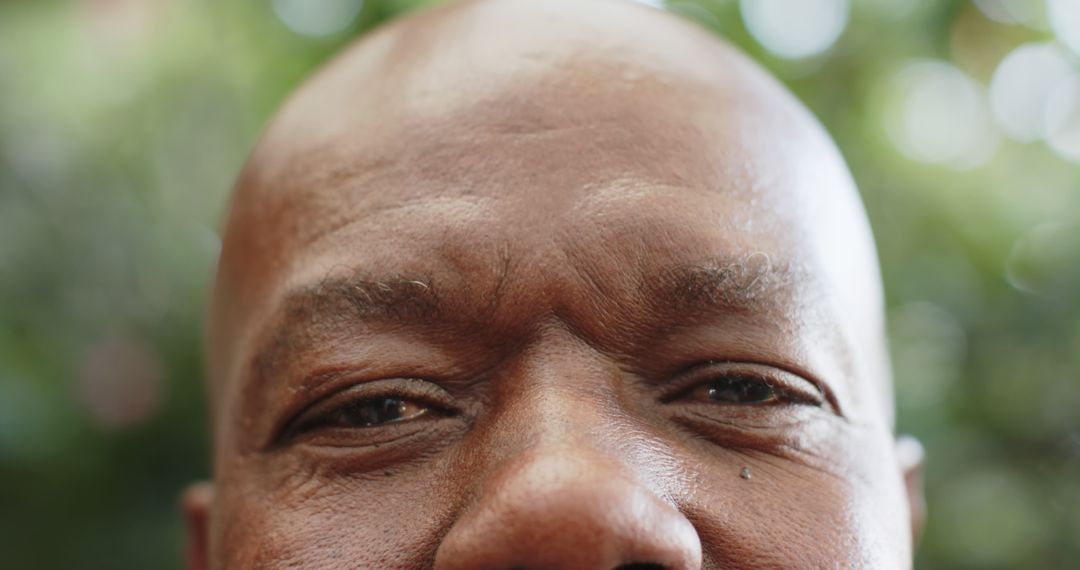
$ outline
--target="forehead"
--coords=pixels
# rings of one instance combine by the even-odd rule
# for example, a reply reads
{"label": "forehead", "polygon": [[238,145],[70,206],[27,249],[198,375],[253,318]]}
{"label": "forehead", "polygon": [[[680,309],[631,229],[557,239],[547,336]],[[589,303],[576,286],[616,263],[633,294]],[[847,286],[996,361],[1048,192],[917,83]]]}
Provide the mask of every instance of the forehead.
{"label": "forehead", "polygon": [[618,299],[613,290],[631,288],[678,264],[765,258],[802,276],[801,296],[788,296],[785,307],[841,314],[841,337],[871,339],[854,351],[880,361],[880,300],[872,242],[845,166],[821,129],[787,94],[763,74],[713,42],[702,44],[717,64],[702,69],[664,52],[686,50],[675,39],[656,48],[584,46],[565,51],[547,36],[540,48],[518,38],[490,62],[490,47],[428,60],[424,42],[404,42],[396,36],[375,36],[364,50],[335,64],[292,100],[264,137],[240,181],[225,239],[216,299],[212,367],[235,370],[253,350],[260,328],[272,321],[290,291],[306,287],[329,275],[353,272],[436,276],[443,282],[511,281],[529,299]]}
{"label": "forehead", "polygon": [[[860,222],[858,207],[841,161],[813,123],[784,93],[752,74],[724,85],[708,84],[693,77],[629,76],[619,69],[639,64],[626,56],[572,62],[555,70],[525,72],[508,85],[499,78],[466,87],[456,82],[444,87],[452,95],[416,102],[415,85],[404,86],[400,100],[336,100],[301,98],[270,131],[243,177],[231,225],[249,229],[271,220],[278,232],[260,232],[256,240],[269,260],[336,230],[408,212],[412,219],[480,215],[525,229],[530,219],[572,222],[593,213],[623,215],[622,222],[645,222],[652,214],[697,219],[716,230],[726,226],[734,239],[755,225],[754,239],[791,237],[799,243],[815,231],[807,226],[816,212],[840,209],[840,218]],[[440,104],[460,97],[460,90],[474,92],[469,103]],[[326,85],[330,94],[351,90]]]}
{"label": "forehead", "polygon": [[[565,178],[568,184],[610,181],[630,174],[673,185],[738,185],[742,170],[757,166],[764,154],[782,155],[801,138],[821,136],[798,104],[766,74],[702,30],[651,11],[603,2],[576,6],[570,19],[565,11],[540,9],[541,4],[466,2],[411,20],[406,28],[390,28],[367,38],[324,70],[290,100],[256,150],[240,187],[254,187],[261,198],[279,196],[290,202],[312,203],[311,194],[342,191],[342,181],[361,199],[413,192],[431,193],[433,180],[446,189],[505,191],[506,173],[513,184],[536,171]],[[519,20],[525,5],[538,25],[509,24]]]}
{"label": "forehead", "polygon": [[[843,218],[860,223],[862,214],[842,163],[816,123],[780,86],[754,65],[704,31],[656,11],[591,2],[572,11],[545,10],[536,5],[496,2],[463,2],[411,19],[407,26],[388,28],[369,37],[329,66],[293,97],[262,139],[242,177],[229,224],[240,241],[259,247],[261,260],[283,265],[288,248],[374,212],[416,201],[452,201],[461,196],[510,204],[531,212],[566,210],[598,191],[622,201],[657,190],[683,189],[678,199],[698,197],[752,207],[727,209],[731,222],[753,209],[752,220],[808,220],[818,210],[840,206]],[[526,5],[535,26],[513,25]],[[268,222],[278,230],[270,234],[257,228]]]}

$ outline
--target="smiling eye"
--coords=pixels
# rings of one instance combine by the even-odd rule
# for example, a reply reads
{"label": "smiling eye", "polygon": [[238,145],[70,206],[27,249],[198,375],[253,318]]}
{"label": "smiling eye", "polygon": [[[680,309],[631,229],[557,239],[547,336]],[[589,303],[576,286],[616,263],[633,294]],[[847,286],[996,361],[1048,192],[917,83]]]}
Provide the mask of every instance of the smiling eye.
{"label": "smiling eye", "polygon": [[411,399],[394,396],[379,396],[355,399],[339,405],[327,411],[318,410],[310,413],[295,424],[296,428],[290,431],[294,433],[310,432],[325,429],[345,429],[372,428],[409,421],[421,417],[431,411],[432,407]]}
{"label": "smiling eye", "polygon": [[[276,433],[270,446],[286,447],[299,444],[308,448],[368,448],[395,441],[399,442],[421,434],[464,425],[462,403],[435,382],[417,378],[389,378],[364,381],[344,377],[338,381],[351,383],[334,391],[334,384],[326,384],[327,396],[311,395],[312,402],[289,418]],[[334,382],[331,378],[323,383]]]}
{"label": "smiling eye", "polygon": [[751,363],[730,362],[718,361],[695,367],[677,376],[673,382],[673,386],[664,400],[668,402],[679,401],[700,404],[719,404],[735,406],[754,406],[763,407],[797,405],[824,407],[829,405],[825,392],[816,384],[800,376],[774,367]]}
{"label": "smiling eye", "polygon": [[338,427],[353,428],[374,427],[390,423],[405,421],[419,417],[428,412],[429,408],[411,400],[395,397],[378,397],[358,400],[344,405],[330,413],[327,417],[318,422],[319,427]]}
{"label": "smiling eye", "polygon": [[756,378],[745,376],[729,376],[710,381],[702,387],[703,396],[710,401],[734,404],[759,404],[768,403],[778,400],[777,392],[769,383]]}

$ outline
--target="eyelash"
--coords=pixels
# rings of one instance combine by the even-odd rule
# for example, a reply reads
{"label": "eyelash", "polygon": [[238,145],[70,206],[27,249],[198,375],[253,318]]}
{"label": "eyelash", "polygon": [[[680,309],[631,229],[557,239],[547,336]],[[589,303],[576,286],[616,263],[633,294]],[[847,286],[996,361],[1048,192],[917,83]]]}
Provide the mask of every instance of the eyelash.
{"label": "eyelash", "polygon": [[[306,407],[289,420],[281,431],[277,441],[289,441],[305,434],[335,427],[326,425],[335,414],[340,414],[348,408],[366,402],[384,399],[395,399],[418,404],[434,414],[442,416],[454,416],[460,412],[453,408],[449,395],[432,382],[418,379],[398,379],[378,380],[352,385]],[[368,429],[375,430],[396,422],[390,422],[376,426],[359,427],[351,429]]]}
{"label": "eyelash", "polygon": [[[773,389],[779,401],[766,403],[730,404],[746,407],[761,407],[786,405],[806,405],[824,408],[829,402],[822,389],[816,384],[788,372],[761,365],[729,362],[711,362],[703,365],[696,366],[678,376],[661,399],[665,403],[675,403],[714,382],[726,379],[749,379]],[[813,390],[801,389],[795,385],[805,385]],[[710,405],[726,405],[721,402],[715,402]]]}
{"label": "eyelash", "polygon": [[[339,391],[304,408],[285,425],[276,441],[287,442],[308,434],[332,429],[367,430],[374,432],[415,423],[430,414],[439,417],[455,416],[461,412],[455,407],[449,394],[431,381],[408,379],[378,380],[354,385]],[[760,365],[722,362],[713,362],[695,367],[679,375],[660,398],[661,403],[672,404],[689,399],[698,390],[706,389],[713,383],[728,379],[747,379],[768,387],[775,396],[775,401],[734,403],[720,401],[688,402],[712,407],[769,408],[790,405],[826,406],[829,400],[817,385],[786,372],[760,369]],[[412,417],[369,426],[340,427],[331,425],[333,416],[344,412],[347,408],[382,399],[398,399],[425,407],[425,412]],[[796,383],[814,387],[812,391],[797,388]]]}

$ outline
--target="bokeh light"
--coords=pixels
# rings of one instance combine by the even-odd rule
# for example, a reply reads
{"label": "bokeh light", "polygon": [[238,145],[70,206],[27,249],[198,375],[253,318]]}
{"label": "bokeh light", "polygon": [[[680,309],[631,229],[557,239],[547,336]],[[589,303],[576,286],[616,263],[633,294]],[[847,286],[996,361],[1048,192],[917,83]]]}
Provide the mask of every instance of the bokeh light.
{"label": "bokeh light", "polygon": [[886,120],[889,135],[896,146],[909,158],[927,163],[946,165],[959,169],[975,167],[989,159],[996,147],[998,138],[989,114],[984,89],[971,78],[951,64],[941,61],[919,61],[907,65],[893,77],[887,90],[892,101],[886,108]]}
{"label": "bokeh light", "polygon": [[1064,79],[1053,89],[1049,95],[1044,116],[1043,130],[1046,141],[1050,148],[1060,156],[1074,162],[1080,163],[1080,71]]}
{"label": "bokeh light", "polygon": [[783,58],[794,59],[806,58],[817,55],[829,49],[843,33],[849,19],[850,5],[849,0],[740,0],[741,13],[746,26],[755,39],[770,52]]}
{"label": "bokeh light", "polygon": [[1012,138],[1021,142],[1031,142],[1041,139],[1047,134],[1046,115],[1052,93],[1064,83],[1072,80],[1075,74],[1073,65],[1059,46],[1051,43],[1024,44],[1007,55],[995,71],[990,87],[990,97],[993,114],[1001,128]]}
{"label": "bokeh light", "polygon": [[1069,48],[1075,53],[1080,55],[1080,1],[1074,0],[1047,0],[1047,9],[1049,22],[1058,40]]}
{"label": "bokeh light", "polygon": [[973,0],[975,5],[988,17],[996,21],[1009,24],[1019,24],[1034,25],[1039,21],[1041,7],[1038,0]]}
{"label": "bokeh light", "polygon": [[155,29],[161,25],[166,13],[167,4],[165,0],[81,0],[81,8],[84,14],[84,20],[93,40],[99,44],[114,49],[131,49],[137,42],[147,40]]}
{"label": "bokeh light", "polygon": [[1051,111],[1048,115],[1047,127],[1050,134],[1047,138],[1048,144],[1059,156],[1073,162],[1080,163],[1080,93],[1078,89],[1080,82],[1074,81],[1055,91],[1051,97]]}
{"label": "bokeh light", "polygon": [[1080,224],[1065,222],[1048,222],[1035,227],[1016,241],[1011,250],[1007,260],[1006,275],[1008,282],[1018,290],[1028,293],[1051,293],[1056,289],[1067,287],[1069,274],[1080,261]]}
{"label": "bokeh light", "polygon": [[149,419],[159,406],[162,395],[164,368],[154,348],[138,340],[127,338],[112,338],[94,343],[84,353],[78,365],[76,376],[78,398],[87,413],[101,426],[113,429],[129,427]]}
{"label": "bokeh light", "polygon": [[355,21],[363,6],[363,0],[273,0],[274,11],[283,23],[297,33],[313,37],[325,36],[340,32],[348,28]]}

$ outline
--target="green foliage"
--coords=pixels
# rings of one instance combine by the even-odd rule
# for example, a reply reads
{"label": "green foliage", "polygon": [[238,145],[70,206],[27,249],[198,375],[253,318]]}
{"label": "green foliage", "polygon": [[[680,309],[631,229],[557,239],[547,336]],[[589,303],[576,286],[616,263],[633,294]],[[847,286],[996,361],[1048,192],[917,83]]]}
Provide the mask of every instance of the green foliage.
{"label": "green foliage", "polygon": [[[231,181],[264,123],[290,90],[338,48],[373,26],[428,0],[369,0],[349,28],[318,39],[294,33],[277,18],[270,2],[156,1],[0,2],[0,547],[6,568],[171,568],[179,565],[180,530],[174,504],[185,483],[209,476],[207,414],[201,397],[200,316],[219,241],[215,231]],[[922,568],[1066,568],[1080,558],[1080,169],[1039,144],[1002,141],[989,160],[962,170],[916,162],[898,151],[888,133],[889,121],[900,113],[890,81],[910,60],[932,58],[952,62],[984,86],[1004,53],[1024,42],[1051,39],[1044,29],[991,22],[967,2],[856,1],[846,33],[827,54],[795,63],[770,56],[746,29],[734,0],[670,0],[669,9],[720,32],[769,66],[815,111],[843,150],[862,189],[878,239],[888,295],[901,431],[918,435],[928,448],[927,487],[931,516],[917,564]]]}

